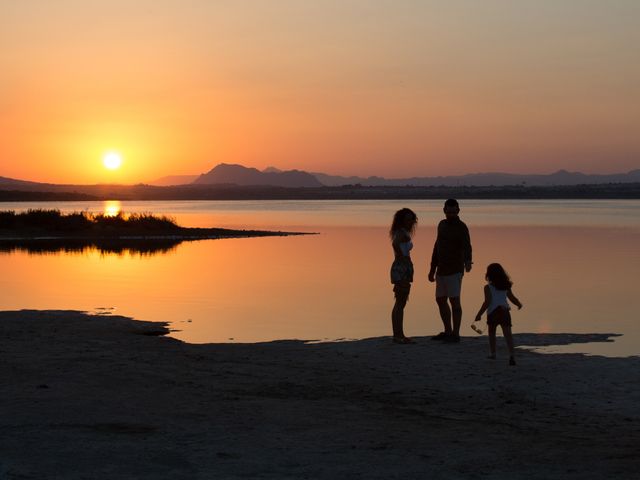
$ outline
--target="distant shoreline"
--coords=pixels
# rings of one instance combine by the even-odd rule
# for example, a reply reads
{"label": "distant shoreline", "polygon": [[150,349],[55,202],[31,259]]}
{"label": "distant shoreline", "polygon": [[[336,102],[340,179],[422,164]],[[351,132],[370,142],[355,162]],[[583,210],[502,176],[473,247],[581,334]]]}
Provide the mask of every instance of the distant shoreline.
{"label": "distant shoreline", "polygon": [[214,185],[193,185],[162,187],[143,185],[126,186],[118,185],[66,186],[62,185],[48,185],[49,190],[0,190],[0,202],[59,201],[100,201],[111,200],[134,201],[199,200],[384,200],[457,198],[466,199],[540,200],[549,199],[640,199],[640,183],[616,183],[614,184],[594,184],[555,186],[529,186],[523,185],[501,186],[428,186],[374,186],[348,185],[337,187],[304,187],[296,188],[260,186]]}

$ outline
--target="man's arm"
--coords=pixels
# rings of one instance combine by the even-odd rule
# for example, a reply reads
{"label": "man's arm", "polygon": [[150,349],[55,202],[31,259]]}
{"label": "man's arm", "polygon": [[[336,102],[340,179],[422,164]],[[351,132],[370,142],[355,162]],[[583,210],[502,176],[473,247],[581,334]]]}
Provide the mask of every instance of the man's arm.
{"label": "man's arm", "polygon": [[430,269],[428,275],[428,279],[431,283],[435,281],[435,276],[437,268],[438,261],[437,248],[437,238],[434,244],[431,260],[430,267]]}
{"label": "man's arm", "polygon": [[472,267],[472,248],[470,240],[470,234],[468,229],[465,224],[464,229],[463,245],[464,253],[464,258],[465,268],[466,272],[470,272]]}

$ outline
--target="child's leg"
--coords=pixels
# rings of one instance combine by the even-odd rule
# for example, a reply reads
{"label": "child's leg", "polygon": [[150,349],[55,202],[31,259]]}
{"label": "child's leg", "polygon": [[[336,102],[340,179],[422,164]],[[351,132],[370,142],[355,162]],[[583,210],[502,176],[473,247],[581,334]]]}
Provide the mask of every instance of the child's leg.
{"label": "child's leg", "polygon": [[493,358],[495,358],[496,354],[496,335],[497,325],[493,324],[489,324],[488,327],[488,331],[489,341],[491,356]]}
{"label": "child's leg", "polygon": [[510,356],[510,357],[514,357],[514,346],[512,334],[511,327],[506,325],[501,325],[504,337],[506,341],[508,348]]}

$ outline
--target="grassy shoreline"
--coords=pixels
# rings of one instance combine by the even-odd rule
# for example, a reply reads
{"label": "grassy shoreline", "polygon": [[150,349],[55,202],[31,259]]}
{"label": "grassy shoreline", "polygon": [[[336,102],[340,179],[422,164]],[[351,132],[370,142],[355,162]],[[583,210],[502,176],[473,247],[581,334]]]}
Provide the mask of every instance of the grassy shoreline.
{"label": "grassy shoreline", "polygon": [[83,212],[64,214],[57,210],[31,209],[25,212],[0,211],[0,241],[36,240],[41,241],[53,240],[102,239],[137,240],[159,240],[163,239],[184,240],[235,238],[266,236],[304,235],[308,233],[255,230],[245,230],[218,228],[191,228],[179,226],[173,218],[146,213],[125,214],[121,212],[113,216]]}

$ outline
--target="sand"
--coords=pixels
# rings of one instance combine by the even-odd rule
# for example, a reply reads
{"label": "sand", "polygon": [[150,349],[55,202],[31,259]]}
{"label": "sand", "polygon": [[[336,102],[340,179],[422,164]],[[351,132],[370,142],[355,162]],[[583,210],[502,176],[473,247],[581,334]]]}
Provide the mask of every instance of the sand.
{"label": "sand", "polygon": [[[640,359],[591,357],[577,354],[544,354],[519,350],[517,367],[509,367],[501,338],[497,361],[487,359],[486,337],[467,337],[459,344],[443,344],[419,337],[416,345],[393,345],[388,338],[316,344],[294,341],[248,344],[189,345],[166,336],[168,325],[112,316],[93,316],[71,311],[0,312],[0,479],[181,479],[248,478],[283,479],[321,478],[378,479],[400,478],[529,479],[568,479],[637,478],[640,467]],[[517,344],[543,345],[607,340],[608,335],[550,335],[516,334]]]}

